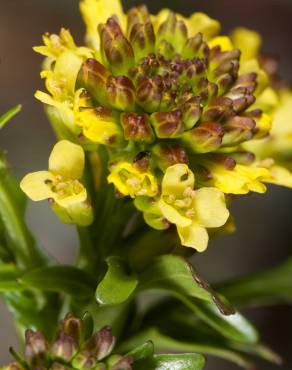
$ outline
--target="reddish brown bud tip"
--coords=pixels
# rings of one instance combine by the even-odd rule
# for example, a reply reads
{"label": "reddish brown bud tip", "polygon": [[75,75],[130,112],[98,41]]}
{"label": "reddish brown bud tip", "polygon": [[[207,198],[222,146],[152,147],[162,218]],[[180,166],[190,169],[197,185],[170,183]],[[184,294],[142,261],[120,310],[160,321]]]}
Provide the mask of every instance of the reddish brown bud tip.
{"label": "reddish brown bud tip", "polygon": [[235,116],[228,121],[224,125],[224,135],[223,139],[222,144],[228,146],[232,146],[251,139],[255,133],[256,123],[252,118],[246,117]]}
{"label": "reddish brown bud tip", "polygon": [[153,147],[152,152],[154,154],[156,162],[157,162],[162,171],[166,170],[168,167],[178,163],[188,163],[188,158],[185,149],[178,144],[172,144],[174,145],[166,144],[162,144],[160,145],[158,144]]}
{"label": "reddish brown bud tip", "polygon": [[184,131],[184,127],[182,113],[179,109],[171,112],[159,112],[151,114],[151,123],[154,128],[156,135],[160,138],[172,138],[181,136]]}
{"label": "reddish brown bud tip", "polygon": [[127,77],[123,76],[113,77],[115,76],[110,76],[107,80],[106,86],[109,102],[114,108],[124,111],[131,111],[135,109],[135,88],[132,82]]}
{"label": "reddish brown bud tip", "polygon": [[124,130],[124,136],[126,140],[152,142],[154,139],[152,128],[150,124],[149,117],[147,114],[125,113],[121,115],[121,123]]}

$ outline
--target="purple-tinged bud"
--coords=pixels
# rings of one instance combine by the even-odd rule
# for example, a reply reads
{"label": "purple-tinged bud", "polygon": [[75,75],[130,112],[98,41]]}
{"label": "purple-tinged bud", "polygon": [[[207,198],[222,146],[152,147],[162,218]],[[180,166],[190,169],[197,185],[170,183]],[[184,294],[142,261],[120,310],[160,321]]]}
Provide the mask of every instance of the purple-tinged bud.
{"label": "purple-tinged bud", "polygon": [[149,116],[147,114],[127,113],[123,113],[120,120],[122,126],[124,130],[124,136],[126,140],[151,143],[154,139],[152,128],[150,124]]}
{"label": "purple-tinged bud", "polygon": [[236,160],[233,158],[224,154],[218,153],[214,154],[211,154],[209,158],[211,161],[222,166],[226,169],[228,170],[232,170],[235,168],[236,164]]}
{"label": "purple-tinged bud", "polygon": [[160,26],[157,33],[157,46],[159,49],[161,42],[165,41],[171,44],[176,52],[181,52],[182,49],[186,42],[188,34],[187,28],[185,24],[182,20],[178,20],[175,14],[170,11],[167,18]]}
{"label": "purple-tinged bud", "polygon": [[50,352],[52,356],[58,359],[61,359],[68,362],[76,355],[78,348],[77,344],[73,337],[70,336],[61,331],[58,336],[54,343],[52,345]]}
{"label": "purple-tinged bud", "polygon": [[137,102],[146,112],[150,113],[155,112],[159,109],[161,102],[163,90],[163,82],[161,76],[149,77],[145,76],[139,80],[136,91],[137,97]]}
{"label": "purple-tinged bud", "polygon": [[99,31],[101,42],[101,49],[104,61],[110,65],[111,71],[115,74],[123,74],[127,75],[129,69],[134,66],[135,62],[134,53],[133,49],[130,43],[126,38],[123,33],[118,23],[114,17],[112,17],[107,20],[106,24],[99,24]]}
{"label": "purple-tinged bud", "polygon": [[202,121],[205,122],[214,121],[218,121],[224,119],[225,119],[233,114],[233,104],[231,99],[224,97],[216,97],[210,101],[207,107],[205,107],[202,117]]}
{"label": "purple-tinged bud", "polygon": [[77,344],[79,344],[82,338],[83,324],[82,320],[76,317],[71,314],[67,314],[64,319],[62,323],[62,331],[67,335],[73,338]]}
{"label": "purple-tinged bud", "polygon": [[196,127],[189,131],[185,132],[182,139],[188,145],[189,145],[192,150],[197,153],[206,153],[210,152],[219,148],[221,144],[224,131],[222,125],[218,123],[212,122],[205,122]]}
{"label": "purple-tinged bud", "polygon": [[129,39],[134,50],[135,56],[136,61],[148,54],[153,52],[155,48],[155,34],[153,26],[146,6],[143,5],[138,7],[132,8],[128,13],[128,33]]}
{"label": "purple-tinged bud", "polygon": [[255,158],[255,154],[251,152],[244,151],[240,151],[238,152],[230,153],[229,155],[233,156],[232,157],[236,162],[237,163],[245,165],[250,165],[254,162]]}
{"label": "purple-tinged bud", "polygon": [[109,370],[131,370],[133,369],[132,365],[134,364],[134,359],[131,357],[123,356],[125,357],[117,356],[111,356],[113,357],[108,360]]}
{"label": "purple-tinged bud", "polygon": [[181,107],[181,108],[183,115],[183,119],[184,125],[187,130],[193,128],[200,118],[201,116],[202,111],[201,98],[199,97],[194,96],[185,102]]}
{"label": "purple-tinged bud", "polygon": [[89,351],[85,350],[80,352],[73,358],[72,362],[71,362],[73,367],[77,369],[91,369],[96,363],[96,356]]}
{"label": "purple-tinged bud", "polygon": [[240,56],[241,54],[240,50],[236,49],[234,49],[227,51],[221,51],[221,47],[220,46],[216,46],[211,49],[210,56],[211,63],[210,64],[210,68],[212,71],[214,70],[225,63],[231,61],[239,61]]}
{"label": "purple-tinged bud", "polygon": [[250,140],[254,136],[255,132],[256,125],[255,121],[251,118],[247,117],[236,116],[224,123],[224,136],[222,141],[222,145],[226,146],[230,146],[237,145],[245,141]]}
{"label": "purple-tinged bud", "polygon": [[25,333],[25,356],[30,364],[33,366],[37,365],[40,362],[45,358],[47,350],[48,350],[48,344],[46,339],[42,333],[33,331],[28,329]]}
{"label": "purple-tinged bud", "polygon": [[247,88],[243,87],[238,87],[231,90],[225,96],[233,101],[233,108],[236,113],[239,113],[245,110],[255,102],[256,98],[252,95],[249,92]]}
{"label": "purple-tinged bud", "polygon": [[255,90],[257,86],[257,74],[253,72],[245,74],[239,76],[235,82],[232,90],[240,87],[245,88],[247,93],[252,94]]}
{"label": "purple-tinged bud", "polygon": [[101,360],[109,355],[112,351],[115,345],[116,341],[116,339],[112,334],[111,328],[107,326],[102,329],[90,338],[88,340],[85,345],[85,349],[89,351],[94,354],[97,358],[99,360]]}
{"label": "purple-tinged bud", "polygon": [[107,80],[106,86],[108,95],[109,102],[111,106],[119,110],[126,111],[131,111],[135,109],[135,88],[133,84],[129,78],[122,76],[115,77],[111,75]]}
{"label": "purple-tinged bud", "polygon": [[152,149],[152,154],[154,155],[155,159],[156,162],[162,171],[165,171],[168,167],[178,163],[183,163],[188,164],[188,159],[187,154],[184,148],[178,144],[156,144]]}
{"label": "purple-tinged bud", "polygon": [[157,137],[162,138],[171,138],[180,137],[184,131],[184,126],[182,113],[179,109],[171,112],[157,112],[152,114],[150,118],[152,126],[153,126]]}
{"label": "purple-tinged bud", "polygon": [[110,72],[100,63],[95,59],[89,57],[82,65],[77,78],[77,88],[82,87],[86,89],[98,103],[103,105],[107,107],[110,107],[107,97],[107,92],[106,85],[107,81],[110,76]]}
{"label": "purple-tinged bud", "polygon": [[185,59],[201,58],[200,59],[208,58],[209,54],[210,51],[207,43],[204,39],[202,33],[197,33],[194,37],[188,38],[182,50],[181,56]]}

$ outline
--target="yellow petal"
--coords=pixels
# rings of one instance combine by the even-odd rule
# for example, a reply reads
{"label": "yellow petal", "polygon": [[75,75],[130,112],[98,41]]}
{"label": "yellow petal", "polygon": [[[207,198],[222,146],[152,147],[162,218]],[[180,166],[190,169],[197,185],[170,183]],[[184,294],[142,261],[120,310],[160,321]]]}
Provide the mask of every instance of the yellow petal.
{"label": "yellow petal", "polygon": [[174,195],[177,197],[182,197],[185,190],[189,188],[193,189],[195,182],[195,178],[193,173],[186,164],[174,164],[176,165],[169,166],[166,171],[162,181],[162,195],[165,196],[170,195]]}
{"label": "yellow petal", "polygon": [[39,172],[30,173],[25,176],[22,180],[20,184],[22,190],[28,197],[34,201],[39,201],[50,198],[54,198],[55,196],[50,187],[50,182],[55,181],[55,176],[51,173],[47,171],[37,171]]}
{"label": "yellow petal", "polygon": [[72,143],[66,140],[60,140],[54,147],[49,158],[49,170],[56,175],[60,175],[67,179],[77,179],[82,177],[84,166],[84,152],[82,148],[78,145]]}
{"label": "yellow petal", "polygon": [[279,107],[279,99],[278,95],[276,91],[270,87],[267,87],[257,98],[255,103],[252,105],[252,109],[260,109],[264,112],[269,113],[273,112],[275,108]]}
{"label": "yellow petal", "polygon": [[262,44],[262,39],[260,35],[260,34],[255,31],[245,28],[238,28],[233,31],[233,32],[231,37],[234,45],[237,48],[241,50],[242,54],[241,58],[245,61],[250,59],[257,58],[260,49]]}
{"label": "yellow petal", "polygon": [[111,112],[104,114],[100,113],[95,109],[86,109],[76,113],[76,122],[82,129],[84,136],[94,143],[102,144],[107,145],[116,145],[120,143],[122,138],[122,134],[121,127],[118,125]]}
{"label": "yellow petal", "polygon": [[193,248],[200,252],[202,252],[207,249],[209,239],[208,234],[205,228],[193,222],[190,226],[186,227],[177,227],[178,234],[180,238],[182,246],[183,245],[184,246]]}
{"label": "yellow petal", "polygon": [[266,182],[278,185],[287,187],[292,188],[292,173],[287,169],[283,167],[275,165],[276,166],[272,166],[269,170],[270,170],[271,178],[267,180],[265,180]]}
{"label": "yellow petal", "polygon": [[191,224],[192,223],[191,219],[183,216],[173,207],[165,202],[161,199],[160,199],[158,203],[158,207],[165,218],[170,222],[177,225],[178,226],[185,227]]}
{"label": "yellow petal", "polygon": [[212,48],[216,46],[220,46],[222,51],[229,51],[233,49],[234,49],[234,47],[231,40],[228,36],[217,36],[209,41],[208,44],[210,48]]}
{"label": "yellow petal", "polygon": [[105,23],[109,17],[115,15],[118,17],[119,21],[125,31],[126,21],[121,2],[120,0],[82,0],[80,4],[80,8],[84,21],[86,25],[86,37],[88,44],[96,50],[99,51],[100,47],[100,38],[98,32],[98,25],[101,23]]}
{"label": "yellow petal", "polygon": [[194,36],[196,33],[201,32],[207,40],[208,40],[216,36],[219,32],[221,27],[219,22],[218,21],[211,18],[205,14],[203,13],[197,12],[193,14],[192,14],[190,18],[188,18],[187,23],[188,28],[190,37]]}
{"label": "yellow petal", "polygon": [[253,72],[257,73],[257,85],[258,83],[255,93],[256,97],[268,86],[269,82],[269,78],[267,74],[260,66],[258,60],[254,58],[255,59],[250,59],[244,62],[240,63],[240,71],[239,69],[240,74],[244,74]]}
{"label": "yellow petal", "polygon": [[208,228],[214,228],[219,227],[225,224],[229,216],[229,212],[226,207],[224,194],[218,189],[209,187],[211,188],[204,187],[197,190],[196,193],[194,203],[196,222],[197,220],[199,224]]}
{"label": "yellow petal", "polygon": [[74,113],[72,109],[64,102],[60,102],[51,97],[50,95],[45,93],[41,91],[37,91],[34,96],[43,103],[47,105],[55,107],[57,109],[61,119],[65,126],[69,128],[71,132],[75,132],[80,129],[75,124],[74,117]]}
{"label": "yellow petal", "polygon": [[272,127],[272,116],[265,113],[262,113],[259,118],[257,118],[255,119],[257,132],[256,133],[253,137],[253,139],[259,139],[264,137],[268,135]]}
{"label": "yellow petal", "polygon": [[266,168],[258,167],[254,167],[237,164],[235,168],[232,170],[227,169],[223,166],[215,164],[211,164],[208,168],[209,168],[212,174],[213,178],[213,185],[219,189],[223,192],[227,194],[246,194],[251,191],[262,193],[266,192],[266,186],[261,182],[265,179],[269,177],[269,172]]}

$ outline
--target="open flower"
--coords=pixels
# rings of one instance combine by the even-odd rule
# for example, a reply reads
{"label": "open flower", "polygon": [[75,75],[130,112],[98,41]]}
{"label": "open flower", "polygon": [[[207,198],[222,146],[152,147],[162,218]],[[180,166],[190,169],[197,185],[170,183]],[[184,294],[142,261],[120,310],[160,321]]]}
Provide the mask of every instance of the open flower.
{"label": "open flower", "polygon": [[[167,168],[162,181],[161,196],[154,206],[150,202],[148,209],[144,207],[145,213],[145,220],[154,220],[154,215],[158,219],[159,215],[170,223],[176,225],[178,234],[180,238],[182,245],[193,248],[201,252],[207,248],[208,242],[208,237],[207,228],[217,228],[225,224],[230,214],[226,208],[224,195],[220,190],[210,187],[206,187],[194,190],[195,180],[194,174],[186,164],[177,164]],[[141,209],[142,201],[137,200],[136,205]],[[150,226],[155,227],[155,225],[152,221]]]}
{"label": "open flower", "polygon": [[26,193],[26,195],[34,201],[39,201],[48,199],[53,209],[61,218],[65,223],[75,223],[82,226],[86,226],[92,222],[92,210],[87,198],[87,193],[85,188],[79,180],[82,176],[84,168],[84,153],[81,147],[68,141],[62,140],[55,145],[49,157],[49,171],[40,171],[28,174],[23,179],[20,184],[21,189]]}

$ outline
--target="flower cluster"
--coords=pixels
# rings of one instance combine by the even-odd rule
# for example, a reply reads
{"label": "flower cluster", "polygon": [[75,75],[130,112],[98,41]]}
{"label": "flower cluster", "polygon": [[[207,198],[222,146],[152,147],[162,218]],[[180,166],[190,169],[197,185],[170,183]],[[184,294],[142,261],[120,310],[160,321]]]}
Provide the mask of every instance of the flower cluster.
{"label": "flower cluster", "polygon": [[[73,142],[72,147],[94,152],[101,145],[108,151],[108,182],[114,184],[118,195],[133,197],[136,208],[143,212],[145,221],[155,229],[166,229],[172,224],[176,225],[182,245],[203,251],[208,245],[208,228],[218,228],[225,224],[229,216],[225,201],[225,194],[246,194],[251,191],[262,193],[266,190],[265,182],[291,186],[291,178],[287,179],[280,170],[264,158],[256,157],[252,150],[253,144],[267,139],[272,126],[272,118],[278,103],[278,95],[269,85],[269,76],[261,67],[258,58],[260,39],[256,33],[242,29],[236,30],[231,37],[219,36],[220,24],[203,13],[195,13],[188,18],[165,9],[154,16],[150,14],[145,6],[134,7],[125,14],[119,1],[82,0],[80,6],[87,28],[87,47],[77,47],[69,31],[62,29],[59,35],[44,35],[44,45],[34,49],[46,57],[41,75],[45,80],[48,93],[38,91],[35,96],[48,106],[47,110],[58,137]],[[74,210],[86,201],[86,192],[78,180],[80,173],[64,174],[53,166],[49,175],[42,173],[23,179],[22,187],[31,198],[37,200],[45,198],[53,199],[55,204],[66,210],[72,221],[77,220],[67,206],[74,199]],[[71,156],[70,147],[64,155],[65,160]],[[43,183],[37,191],[33,181]],[[73,149],[71,163],[75,162]],[[89,222],[89,216],[84,224]]]}
{"label": "flower cluster", "polygon": [[43,369],[64,370],[70,368],[74,369],[115,370],[132,370],[133,359],[128,356],[112,355],[116,340],[111,331],[111,327],[105,327],[92,335],[93,325],[92,319],[86,314],[83,320],[67,314],[65,318],[60,325],[60,329],[54,341],[51,344],[41,332],[31,330],[27,330],[25,334],[25,353],[24,358],[13,350],[11,351],[17,361],[0,368],[6,370]]}

